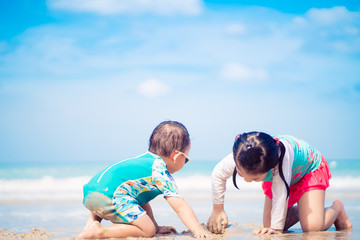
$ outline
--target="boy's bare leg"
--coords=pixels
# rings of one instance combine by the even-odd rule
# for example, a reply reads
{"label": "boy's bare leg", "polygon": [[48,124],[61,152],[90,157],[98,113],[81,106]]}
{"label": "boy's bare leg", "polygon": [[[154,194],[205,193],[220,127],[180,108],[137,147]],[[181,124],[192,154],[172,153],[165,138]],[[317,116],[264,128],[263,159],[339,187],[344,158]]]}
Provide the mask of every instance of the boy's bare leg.
{"label": "boy's bare leg", "polygon": [[133,221],[131,224],[115,224],[107,226],[102,226],[99,221],[93,220],[95,221],[90,222],[89,226],[85,228],[78,238],[85,239],[91,239],[114,238],[137,237],[151,237],[155,235],[156,229],[154,224],[151,219],[147,214]]}
{"label": "boy's bare leg", "polygon": [[100,223],[102,220],[103,219],[91,212],[86,224],[87,225],[83,228],[85,229],[89,227],[94,221],[98,221]]}

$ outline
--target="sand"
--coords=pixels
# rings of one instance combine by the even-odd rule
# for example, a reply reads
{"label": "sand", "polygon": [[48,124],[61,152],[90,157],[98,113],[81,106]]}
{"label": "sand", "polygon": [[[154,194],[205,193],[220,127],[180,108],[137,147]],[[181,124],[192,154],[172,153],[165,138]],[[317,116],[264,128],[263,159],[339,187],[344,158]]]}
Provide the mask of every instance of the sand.
{"label": "sand", "polygon": [[46,240],[50,239],[53,234],[51,233],[46,232],[46,229],[42,228],[33,228],[33,229],[26,233],[17,233],[9,231],[8,231],[5,229],[0,229],[0,239],[6,240],[15,239],[31,239],[42,240]]}
{"label": "sand", "polygon": [[[311,240],[315,239],[324,240],[334,240],[332,239],[341,240],[356,239],[360,237],[353,234],[351,230],[337,231],[327,231],[306,233],[298,232],[288,232],[281,234],[271,235],[255,236],[251,232],[259,226],[250,222],[244,225],[235,222],[231,222],[223,234],[213,234],[211,239],[220,240],[233,240],[238,239],[257,240],[271,240]],[[77,233],[73,237],[65,238],[57,238],[55,233],[48,232],[43,228],[35,228],[26,233],[16,233],[11,231],[13,230],[0,229],[0,239],[8,240],[21,239],[27,239],[46,240],[50,239],[63,240],[77,240]],[[166,240],[190,240],[195,239],[190,231],[184,231],[179,234],[156,235],[154,238],[135,238],[129,237],[125,240]]]}

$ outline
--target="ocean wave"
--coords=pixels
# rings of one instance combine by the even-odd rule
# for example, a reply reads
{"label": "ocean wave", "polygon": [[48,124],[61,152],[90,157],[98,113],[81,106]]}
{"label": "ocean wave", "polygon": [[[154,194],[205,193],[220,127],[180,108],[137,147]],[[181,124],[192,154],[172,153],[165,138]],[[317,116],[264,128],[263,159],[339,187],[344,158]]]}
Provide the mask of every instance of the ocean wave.
{"label": "ocean wave", "polygon": [[[38,179],[0,179],[0,203],[34,202],[45,201],[49,202],[72,201],[82,201],[82,186],[89,181],[90,177],[88,176],[61,178],[55,178],[51,176],[45,176]],[[211,177],[202,175],[196,175],[189,177],[177,177],[175,180],[179,189],[180,193],[184,193],[187,195],[202,195],[208,197],[211,195]],[[333,177],[330,181],[330,186],[329,190],[333,193],[339,192],[360,193],[360,177]],[[255,194],[262,193],[261,183],[247,183],[237,177],[237,184],[242,193]],[[234,187],[231,178],[227,182],[227,193],[237,192],[238,190]]]}
{"label": "ocean wave", "polygon": [[88,180],[89,182],[90,177],[79,177],[59,178],[55,178],[51,176],[45,176],[38,179],[9,179],[11,180],[0,179],[0,202],[14,203],[21,202],[56,201],[77,201],[82,198],[82,187]]}

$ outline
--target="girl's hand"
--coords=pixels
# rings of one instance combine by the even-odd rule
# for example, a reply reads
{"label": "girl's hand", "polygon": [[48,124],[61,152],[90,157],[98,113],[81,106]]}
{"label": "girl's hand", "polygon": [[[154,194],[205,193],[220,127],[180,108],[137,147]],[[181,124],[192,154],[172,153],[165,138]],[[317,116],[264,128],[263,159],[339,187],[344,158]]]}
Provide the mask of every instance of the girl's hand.
{"label": "girl's hand", "polygon": [[195,238],[210,238],[212,237],[211,233],[209,233],[201,224],[193,233]]}
{"label": "girl's hand", "polygon": [[225,230],[228,224],[228,220],[227,216],[225,212],[222,204],[218,204],[220,205],[215,205],[214,204],[212,213],[207,223],[207,226],[210,232],[217,234],[222,234]]}
{"label": "girl's hand", "polygon": [[279,230],[270,228],[265,228],[261,229],[255,229],[253,232],[253,234],[258,235],[271,234],[275,234],[283,232],[281,231],[283,230]]}
{"label": "girl's hand", "polygon": [[157,232],[159,234],[168,234],[173,233],[177,234],[177,233],[176,229],[172,226],[159,226]]}

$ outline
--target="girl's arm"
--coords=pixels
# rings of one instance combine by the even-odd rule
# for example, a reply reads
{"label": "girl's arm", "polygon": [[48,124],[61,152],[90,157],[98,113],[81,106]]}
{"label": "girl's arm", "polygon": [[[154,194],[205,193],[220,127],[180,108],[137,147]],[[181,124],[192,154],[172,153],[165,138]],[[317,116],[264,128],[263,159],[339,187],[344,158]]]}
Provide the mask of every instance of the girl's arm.
{"label": "girl's arm", "polygon": [[[273,176],[272,192],[273,194],[271,213],[271,223],[270,227],[278,231],[282,231],[284,228],[286,217],[288,206],[288,202],[286,186],[284,182],[281,178],[279,172],[279,164],[275,168],[275,172]],[[290,187],[292,174],[292,170],[293,158],[294,154],[291,145],[286,142],[283,142],[284,146],[285,146],[286,150],[283,161],[282,167],[285,180]]]}
{"label": "girl's arm", "polygon": [[207,224],[210,231],[214,233],[222,233],[227,225],[228,223],[228,219],[226,214],[224,210],[224,202],[226,187],[226,182],[229,177],[231,177],[235,168],[235,162],[233,158],[233,154],[229,154],[216,165],[212,173],[212,192],[213,210]]}
{"label": "girl's arm", "polygon": [[225,231],[225,227],[227,226],[228,222],[228,218],[224,210],[224,205],[222,204],[214,204],[212,213],[208,221],[207,226],[210,231],[217,234],[222,233]]}
{"label": "girl's arm", "polygon": [[235,167],[235,162],[233,156],[233,154],[229,154],[218,163],[215,167],[212,173],[212,198],[213,204],[223,204],[224,202],[226,187],[226,183],[227,179],[231,177],[234,171]]}
{"label": "girl's arm", "polygon": [[270,228],[271,224],[271,216],[272,204],[272,200],[267,196],[265,196],[264,208],[263,217],[263,222],[264,228]]}
{"label": "girl's arm", "polygon": [[270,234],[277,233],[277,231],[271,228],[271,216],[272,204],[272,200],[267,196],[265,196],[264,208],[263,217],[263,228],[258,228],[253,231],[253,233],[257,235],[260,234]]}
{"label": "girl's arm", "polygon": [[173,197],[169,196],[171,197],[166,197],[166,199],[170,205],[174,210],[181,220],[189,230],[193,233],[196,238],[209,238],[211,237],[210,233],[206,231],[204,227],[200,224],[193,210],[192,209],[183,198],[175,197]]}

